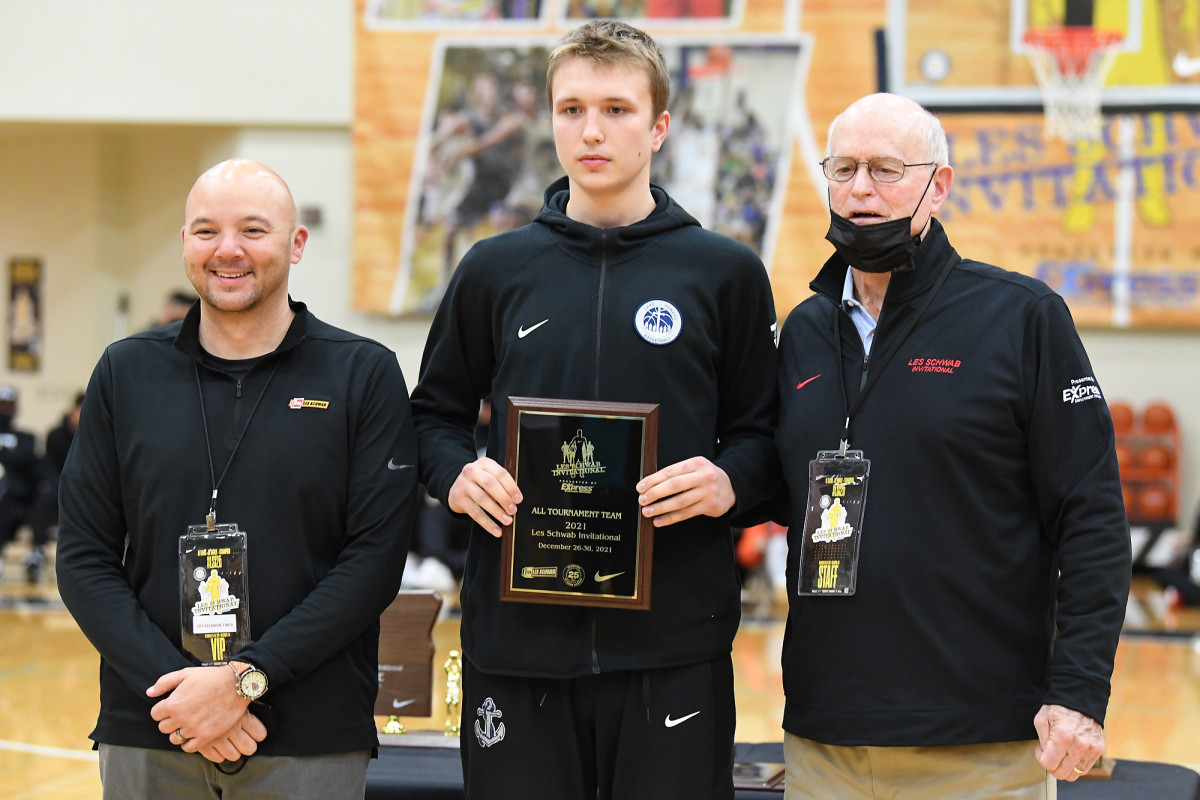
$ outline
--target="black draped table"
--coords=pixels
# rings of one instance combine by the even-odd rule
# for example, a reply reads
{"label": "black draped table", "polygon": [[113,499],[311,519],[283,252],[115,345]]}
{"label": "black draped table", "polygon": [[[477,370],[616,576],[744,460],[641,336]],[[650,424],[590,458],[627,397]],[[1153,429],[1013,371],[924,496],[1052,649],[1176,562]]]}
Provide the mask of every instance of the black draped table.
{"label": "black draped table", "polygon": [[[380,746],[379,758],[371,760],[368,770],[366,800],[464,800],[459,755],[457,747]],[[1059,782],[1059,800],[1200,800],[1200,776],[1195,771],[1178,765],[1117,759],[1111,780],[1082,780],[1072,783]],[[747,744],[739,743],[736,747],[736,761],[783,763],[782,745],[778,743]],[[768,800],[773,797],[782,797],[782,785],[775,791],[738,790],[736,800]],[[418,742],[424,734],[413,734],[413,741]]]}

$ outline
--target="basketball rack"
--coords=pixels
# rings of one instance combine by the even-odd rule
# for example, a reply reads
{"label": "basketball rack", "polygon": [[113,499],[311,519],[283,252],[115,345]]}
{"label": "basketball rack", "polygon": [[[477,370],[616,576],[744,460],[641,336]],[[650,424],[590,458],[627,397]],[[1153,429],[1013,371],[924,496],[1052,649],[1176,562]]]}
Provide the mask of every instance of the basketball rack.
{"label": "basketball rack", "polygon": [[1065,25],[1029,29],[1023,36],[1044,99],[1045,115],[1045,137],[1071,141],[1100,139],[1102,126],[1101,103],[1101,89],[1124,38],[1119,32],[1082,25]]}

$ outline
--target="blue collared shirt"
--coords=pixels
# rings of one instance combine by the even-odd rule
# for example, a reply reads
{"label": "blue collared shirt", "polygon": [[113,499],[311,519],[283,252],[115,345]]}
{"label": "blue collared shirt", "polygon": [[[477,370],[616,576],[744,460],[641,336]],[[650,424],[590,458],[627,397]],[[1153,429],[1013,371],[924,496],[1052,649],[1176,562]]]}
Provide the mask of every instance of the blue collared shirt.
{"label": "blue collared shirt", "polygon": [[848,267],[846,274],[841,302],[842,307],[850,316],[860,336],[866,354],[870,353],[877,323],[875,319],[860,302],[854,299],[852,268]]}

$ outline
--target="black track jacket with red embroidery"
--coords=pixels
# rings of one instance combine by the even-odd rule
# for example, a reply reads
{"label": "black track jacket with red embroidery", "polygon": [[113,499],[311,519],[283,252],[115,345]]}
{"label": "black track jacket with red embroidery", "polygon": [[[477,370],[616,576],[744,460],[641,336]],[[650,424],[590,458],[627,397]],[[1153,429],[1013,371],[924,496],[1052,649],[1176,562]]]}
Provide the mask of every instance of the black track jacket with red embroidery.
{"label": "black track jacket with red embroidery", "polygon": [[785,729],[802,737],[839,745],[931,746],[1035,739],[1034,716],[1043,704],[1064,705],[1103,722],[1130,579],[1130,543],[1114,450],[1114,426],[1063,298],[1038,280],[959,257],[936,219],[914,258],[916,267],[893,272],[870,355],[879,360],[927,296],[945,264],[956,264],[926,312],[882,373],[850,425],[849,443],[871,461],[856,594],[844,598],[796,595],[809,459],[838,446],[847,412],[839,382],[833,319],[841,313],[841,371],[849,404],[857,397],[868,362],[856,327],[839,307],[848,264],[835,254],[811,284],[816,293],[791,312],[781,334],[780,422],[776,438],[792,503],[787,577],[790,606],[784,649]]}

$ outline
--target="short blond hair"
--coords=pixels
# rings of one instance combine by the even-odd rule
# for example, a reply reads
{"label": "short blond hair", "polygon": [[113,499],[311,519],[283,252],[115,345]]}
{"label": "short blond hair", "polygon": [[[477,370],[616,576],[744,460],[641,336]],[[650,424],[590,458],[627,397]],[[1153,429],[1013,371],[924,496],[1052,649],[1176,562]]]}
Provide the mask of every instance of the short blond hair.
{"label": "short blond hair", "polygon": [[549,55],[546,81],[548,102],[553,106],[553,81],[556,70],[565,62],[574,58],[582,58],[609,65],[626,64],[643,70],[648,76],[655,121],[667,109],[670,90],[670,75],[663,52],[655,40],[640,29],[618,20],[603,19],[590,21],[566,34],[560,43]]}

